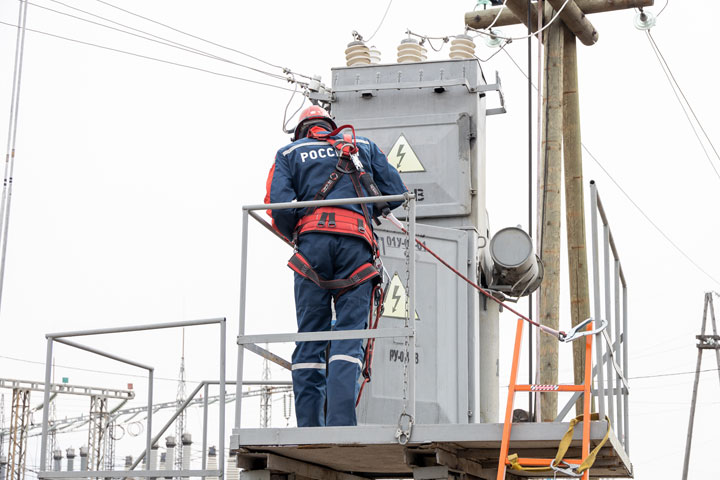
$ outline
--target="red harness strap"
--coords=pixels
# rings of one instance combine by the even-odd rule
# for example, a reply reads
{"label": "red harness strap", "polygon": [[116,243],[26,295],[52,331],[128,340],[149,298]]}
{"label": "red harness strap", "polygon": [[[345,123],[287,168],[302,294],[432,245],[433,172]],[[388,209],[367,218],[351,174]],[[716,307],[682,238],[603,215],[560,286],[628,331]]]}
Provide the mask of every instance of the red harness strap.
{"label": "red harness strap", "polygon": [[352,288],[381,275],[376,267],[369,262],[362,265],[352,272],[349,277],[342,279],[327,280],[318,275],[307,260],[297,251],[288,262],[288,266],[294,271],[300,275],[310,280],[321,288],[329,290],[340,290],[335,296],[335,299]]}
{"label": "red harness strap", "polygon": [[344,208],[328,207],[322,207],[316,209],[313,213],[305,216],[299,221],[296,227],[295,234],[299,236],[305,233],[314,232],[337,234],[353,236],[362,238],[367,241],[373,252],[376,251],[377,245],[370,225],[367,225],[364,215],[358,213]]}

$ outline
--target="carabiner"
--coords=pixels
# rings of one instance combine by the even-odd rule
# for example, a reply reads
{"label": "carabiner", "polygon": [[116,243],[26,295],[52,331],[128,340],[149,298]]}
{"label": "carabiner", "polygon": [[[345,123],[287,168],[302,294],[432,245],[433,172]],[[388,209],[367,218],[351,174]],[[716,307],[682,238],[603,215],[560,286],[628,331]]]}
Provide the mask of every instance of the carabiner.
{"label": "carabiner", "polygon": [[563,468],[559,466],[555,466],[554,461],[550,463],[550,468],[556,472],[561,473],[568,476],[575,477],[581,477],[584,473],[577,473],[576,470],[577,467],[574,467],[564,461],[559,462],[567,466],[567,468]]}
{"label": "carabiner", "polygon": [[584,336],[593,335],[602,332],[606,328],[608,324],[607,320],[603,319],[600,320],[600,325],[595,327],[593,330],[586,330],[586,327],[591,323],[598,323],[591,317],[581,322],[568,331],[564,336],[559,338],[562,342],[568,343]]}
{"label": "carabiner", "polygon": [[[398,420],[398,425],[395,437],[400,445],[405,445],[409,442],[412,432],[414,421],[413,417],[409,414],[403,411],[400,416]],[[407,428],[404,428],[402,424],[403,422],[403,418],[407,418]]]}

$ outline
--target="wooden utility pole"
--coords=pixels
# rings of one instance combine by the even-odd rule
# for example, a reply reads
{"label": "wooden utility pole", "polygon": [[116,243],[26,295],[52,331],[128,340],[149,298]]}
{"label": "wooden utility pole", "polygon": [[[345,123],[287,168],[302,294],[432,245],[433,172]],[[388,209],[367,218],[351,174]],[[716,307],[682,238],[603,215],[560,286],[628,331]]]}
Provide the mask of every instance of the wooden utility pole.
{"label": "wooden utility pole", "polygon": [[[550,26],[545,39],[545,82],[543,106],[544,120],[541,143],[541,166],[539,174],[538,224],[540,228],[540,249],[545,271],[539,294],[539,322],[554,329],[559,329],[559,283],[560,269],[561,195],[562,169],[561,164],[562,144],[563,106],[562,98],[563,84],[563,23],[557,22]],[[540,371],[538,384],[558,384],[558,340],[547,335],[539,335],[539,344]],[[553,421],[557,414],[557,393],[544,393],[541,397],[541,421]]]}
{"label": "wooden utility pole", "polygon": [[[566,210],[571,322],[573,326],[590,317],[588,278],[584,209],[582,154],[577,66],[577,52],[576,37],[567,28],[563,28],[564,33],[563,64],[563,146]],[[584,380],[584,369],[585,347],[583,342],[573,342],[573,352],[574,382],[580,385]],[[576,414],[580,416],[583,412],[583,402],[581,397],[576,403]]]}
{"label": "wooden utility pole", "polygon": [[[696,336],[698,352],[692,398],[684,461],[683,468],[682,480],[687,480],[688,476],[689,464],[695,412],[696,407],[702,356],[703,350],[715,350],[715,354],[717,363],[719,378],[720,376],[720,337],[718,334],[713,302],[713,292],[706,292],[705,299],[703,317],[702,321],[701,334]],[[705,335],[708,313],[709,309],[713,335]]]}
{"label": "wooden utility pole", "polygon": [[[654,5],[654,0],[546,0],[557,11],[563,8],[545,36],[544,69],[542,149],[538,179],[538,223],[540,243],[539,247],[545,267],[545,275],[539,294],[539,321],[557,330],[559,322],[560,240],[561,205],[560,186],[562,176],[560,163],[562,153],[564,158],[567,232],[571,302],[571,321],[573,326],[589,317],[589,299],[584,206],[578,84],[576,38],[586,45],[593,45],[600,37],[585,15],[616,10],[647,7]],[[466,26],[482,30],[493,24],[498,27],[522,23],[537,32],[537,4],[521,0],[507,0],[506,7],[468,12],[464,15]],[[539,349],[539,384],[558,384],[558,341],[540,334]],[[541,417],[543,421],[554,421],[557,411],[557,396],[547,393],[542,396]],[[584,382],[584,352],[580,341],[573,350],[574,378],[576,383]],[[577,414],[582,413],[582,402],[578,402]],[[528,26],[528,7],[532,21]]]}
{"label": "wooden utility pole", "polygon": [[[465,22],[467,26],[477,29],[485,29],[498,17],[494,26],[499,27],[513,25],[520,23],[525,23],[526,13],[521,19],[511,8],[511,1],[508,0],[506,7],[501,13],[500,8],[473,11],[465,13]],[[655,0],[576,0],[569,2],[577,6],[583,15],[593,14],[611,11],[652,6]],[[537,30],[537,22],[531,27],[533,32]],[[536,10],[535,1],[531,7]],[[527,4],[524,1],[520,3]],[[565,2],[560,2],[560,5]]]}

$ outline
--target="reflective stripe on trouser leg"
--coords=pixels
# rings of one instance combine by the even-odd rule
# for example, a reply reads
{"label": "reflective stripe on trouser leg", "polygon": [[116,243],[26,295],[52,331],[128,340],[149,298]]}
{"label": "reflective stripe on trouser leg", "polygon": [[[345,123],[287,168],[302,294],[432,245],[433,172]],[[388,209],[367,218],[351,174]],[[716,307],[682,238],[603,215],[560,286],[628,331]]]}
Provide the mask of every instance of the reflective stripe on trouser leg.
{"label": "reflective stripe on trouser leg", "polygon": [[[362,339],[331,341],[327,377],[327,404],[326,424],[330,426],[357,425],[355,406],[359,386],[358,381],[362,367]],[[366,282],[345,293],[338,298],[335,306],[337,319],[334,330],[356,330],[365,328],[369,311],[372,286],[371,282]]]}
{"label": "reflective stripe on trouser leg", "polygon": [[[325,426],[326,374],[326,356],[327,340],[318,342],[297,342],[292,358],[292,374],[296,416],[298,427]],[[331,293],[317,286],[312,282],[295,273],[295,294],[297,319],[299,332],[309,332],[326,331],[330,329],[331,313]]]}

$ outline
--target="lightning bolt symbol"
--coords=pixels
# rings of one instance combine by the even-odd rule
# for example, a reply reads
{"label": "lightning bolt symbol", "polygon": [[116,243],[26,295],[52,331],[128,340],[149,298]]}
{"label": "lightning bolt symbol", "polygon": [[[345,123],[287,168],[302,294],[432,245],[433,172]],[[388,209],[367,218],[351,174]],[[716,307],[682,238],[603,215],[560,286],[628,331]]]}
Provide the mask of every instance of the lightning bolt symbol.
{"label": "lightning bolt symbol", "polygon": [[396,154],[399,159],[396,168],[399,170],[402,162],[406,153],[403,152],[404,144],[400,144],[398,148],[398,150]]}
{"label": "lightning bolt symbol", "polygon": [[397,309],[398,304],[402,297],[398,293],[400,286],[396,285],[395,284],[393,292],[392,297],[395,301],[395,302],[392,308],[392,312],[394,313]]}

